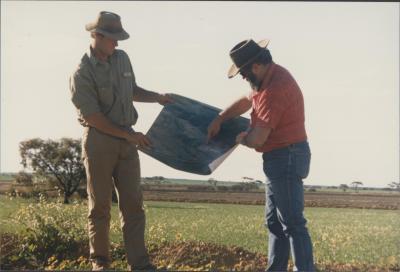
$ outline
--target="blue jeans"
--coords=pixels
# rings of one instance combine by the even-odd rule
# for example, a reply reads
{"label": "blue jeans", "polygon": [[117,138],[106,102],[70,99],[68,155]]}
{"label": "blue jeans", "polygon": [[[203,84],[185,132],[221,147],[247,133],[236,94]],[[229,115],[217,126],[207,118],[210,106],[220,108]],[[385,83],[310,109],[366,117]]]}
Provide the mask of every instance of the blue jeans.
{"label": "blue jeans", "polygon": [[311,239],[306,226],[306,220],[303,215],[304,205],[303,178],[307,177],[309,172],[311,155],[308,141],[294,144],[287,147],[273,150],[263,154],[264,165],[264,171],[267,177],[266,188],[266,226],[269,231],[269,237],[268,264],[267,271],[286,271],[288,265],[289,253],[291,250],[294,266],[294,271],[314,271],[312,247]]}

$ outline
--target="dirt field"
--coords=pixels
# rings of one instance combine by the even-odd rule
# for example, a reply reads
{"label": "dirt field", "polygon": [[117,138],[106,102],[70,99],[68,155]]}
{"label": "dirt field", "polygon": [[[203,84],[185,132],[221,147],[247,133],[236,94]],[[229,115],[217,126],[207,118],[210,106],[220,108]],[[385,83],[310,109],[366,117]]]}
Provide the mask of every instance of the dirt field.
{"label": "dirt field", "polygon": [[[395,210],[400,210],[400,194],[387,194],[337,193],[309,193],[305,192],[305,207],[325,207],[348,208],[384,209]],[[252,192],[198,192],[153,190],[149,191],[147,190],[143,192],[145,200],[169,201],[190,202],[224,203],[241,204],[247,204],[264,205],[265,201],[265,197],[264,193]]]}
{"label": "dirt field", "polygon": [[9,190],[10,188],[11,190],[12,184],[11,182],[10,182],[0,182],[0,192],[3,193]]}

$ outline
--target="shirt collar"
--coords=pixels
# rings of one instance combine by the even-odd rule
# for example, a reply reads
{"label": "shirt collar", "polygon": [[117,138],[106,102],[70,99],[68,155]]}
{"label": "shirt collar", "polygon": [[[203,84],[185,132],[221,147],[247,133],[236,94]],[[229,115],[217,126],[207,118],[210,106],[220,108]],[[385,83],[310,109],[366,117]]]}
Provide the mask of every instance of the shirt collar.
{"label": "shirt collar", "polygon": [[274,72],[276,64],[273,62],[271,62],[269,67],[264,77],[260,90],[262,90],[266,88],[269,84],[272,78],[272,76]]}
{"label": "shirt collar", "polygon": [[[110,64],[106,61],[102,61],[98,59],[95,55],[93,51],[93,49],[90,45],[89,48],[86,54],[88,55],[89,61],[90,61],[92,65],[96,66],[98,64]],[[115,50],[112,56],[110,56],[110,60],[115,54]]]}
{"label": "shirt collar", "polygon": [[87,54],[88,57],[90,62],[91,62],[92,65],[96,66],[99,61],[95,56],[93,52],[93,50],[91,46],[89,46],[89,47],[86,54]]}

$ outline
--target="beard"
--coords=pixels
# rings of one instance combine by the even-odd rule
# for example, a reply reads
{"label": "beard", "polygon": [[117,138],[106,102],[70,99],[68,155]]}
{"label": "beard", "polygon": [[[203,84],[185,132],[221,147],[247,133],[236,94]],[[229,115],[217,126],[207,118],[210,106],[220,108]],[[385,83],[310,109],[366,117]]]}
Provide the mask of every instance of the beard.
{"label": "beard", "polygon": [[258,80],[256,76],[251,72],[248,76],[247,78],[246,78],[250,85],[251,89],[255,91],[259,91],[259,90],[261,86],[262,80]]}

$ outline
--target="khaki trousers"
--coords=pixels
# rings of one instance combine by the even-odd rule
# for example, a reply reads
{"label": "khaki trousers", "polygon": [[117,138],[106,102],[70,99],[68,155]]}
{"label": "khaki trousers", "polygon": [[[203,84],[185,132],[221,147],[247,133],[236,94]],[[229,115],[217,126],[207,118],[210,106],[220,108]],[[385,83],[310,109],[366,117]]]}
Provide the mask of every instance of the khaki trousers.
{"label": "khaki trousers", "polygon": [[110,216],[113,185],[115,186],[118,198],[119,210],[124,242],[127,256],[127,261],[131,268],[143,266],[149,263],[149,259],[144,240],[145,222],[145,215],[143,207],[143,201],[142,192],[140,186],[140,165],[138,153],[136,148],[125,140],[106,135],[93,128],[86,128],[82,142],[83,148],[83,155],[87,178],[88,206],[88,228],[89,234],[90,256],[91,260],[101,263],[110,264],[109,250],[110,244],[109,240]]}

